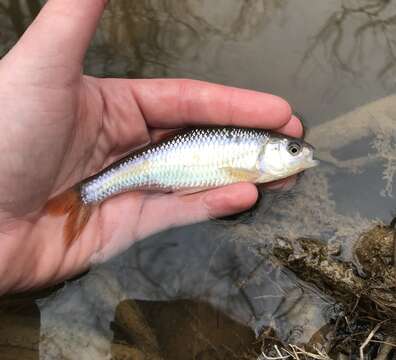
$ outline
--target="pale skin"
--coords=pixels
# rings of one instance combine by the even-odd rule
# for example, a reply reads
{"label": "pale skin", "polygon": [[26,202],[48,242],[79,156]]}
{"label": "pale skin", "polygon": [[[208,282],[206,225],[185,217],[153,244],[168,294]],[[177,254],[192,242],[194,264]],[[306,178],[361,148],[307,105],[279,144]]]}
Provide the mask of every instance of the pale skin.
{"label": "pale skin", "polygon": [[31,289],[55,283],[84,271],[94,262],[104,261],[126,249],[136,241],[167,228],[201,221],[242,211],[252,206],[258,197],[255,185],[243,183],[189,195],[167,194],[128,193],[112,198],[95,208],[89,221],[83,231],[70,247],[65,247],[62,230],[65,219],[48,215],[44,209],[49,199],[62,192],[111,163],[126,152],[156,140],[160,131],[192,125],[233,125],[274,129],[292,136],[302,136],[301,122],[293,115],[287,102],[273,95],[190,80],[145,80],[99,79],[82,75],[82,64],[85,53],[106,4],[106,0],[49,0],[37,18],[17,44],[0,62],[0,230],[0,294]]}

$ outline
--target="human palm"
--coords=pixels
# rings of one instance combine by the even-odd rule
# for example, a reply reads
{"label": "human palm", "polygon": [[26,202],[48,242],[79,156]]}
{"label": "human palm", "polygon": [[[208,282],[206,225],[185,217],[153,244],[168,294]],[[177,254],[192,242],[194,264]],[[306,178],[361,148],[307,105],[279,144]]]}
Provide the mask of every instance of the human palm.
{"label": "human palm", "polygon": [[79,237],[68,248],[62,239],[65,217],[54,217],[46,212],[45,206],[50,199],[119,158],[126,152],[156,140],[165,130],[199,124],[218,124],[274,128],[294,136],[301,136],[301,123],[291,115],[290,107],[281,99],[271,95],[189,80],[141,80],[99,79],[81,75],[81,66],[86,49],[105,5],[104,0],[50,0],[32,25],[18,43],[0,63],[0,147],[3,155],[0,160],[0,293],[32,288],[62,280],[87,268],[91,263],[103,261],[127,248],[135,241],[167,228],[234,213],[248,208],[256,201],[257,191],[252,184],[239,184],[190,195],[133,192],[117,196],[96,207]]}

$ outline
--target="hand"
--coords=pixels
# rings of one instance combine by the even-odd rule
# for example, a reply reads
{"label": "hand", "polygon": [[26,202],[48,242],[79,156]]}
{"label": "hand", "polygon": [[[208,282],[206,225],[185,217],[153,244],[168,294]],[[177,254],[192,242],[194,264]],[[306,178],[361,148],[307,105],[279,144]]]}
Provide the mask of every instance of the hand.
{"label": "hand", "polygon": [[84,270],[93,262],[103,261],[125,249],[137,240],[164,229],[242,211],[255,203],[258,194],[255,186],[243,183],[191,195],[149,195],[137,192],[121,195],[106,201],[95,210],[79,238],[68,248],[64,246],[62,230],[65,219],[50,216],[43,210],[48,200],[110,164],[126,152],[155,140],[160,129],[168,129],[200,124],[216,124],[271,128],[295,136],[302,135],[302,125],[291,113],[290,106],[283,100],[272,95],[189,80],[139,80],[99,79],[81,75],[83,57],[105,6],[105,0],[49,0],[37,18],[13,49],[0,62],[0,199],[0,293],[30,289],[59,281]]}

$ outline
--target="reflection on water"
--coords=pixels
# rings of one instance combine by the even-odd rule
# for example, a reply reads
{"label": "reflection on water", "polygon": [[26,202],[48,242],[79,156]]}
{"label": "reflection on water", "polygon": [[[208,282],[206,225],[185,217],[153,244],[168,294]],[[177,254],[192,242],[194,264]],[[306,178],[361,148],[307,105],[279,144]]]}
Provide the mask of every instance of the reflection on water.
{"label": "reflection on water", "polygon": [[[97,75],[113,76],[148,77],[168,76],[176,72],[180,74],[185,65],[184,75],[191,76],[199,76],[203,73],[211,70],[216,59],[217,47],[218,43],[248,41],[257,33],[259,26],[268,22],[273,11],[281,7],[286,0],[265,1],[259,0],[248,0],[243,2],[223,0],[217,2],[215,10],[211,1],[187,1],[173,0],[169,1],[147,0],[132,3],[126,0],[119,0],[111,3],[103,19],[102,24],[87,59],[87,70]],[[196,65],[195,69],[188,68],[191,63]]]}
{"label": "reflection on water", "polygon": [[[141,300],[139,311],[126,312],[131,317],[143,318],[139,326],[150,317],[143,306],[156,307],[151,302],[164,301],[163,309],[173,308],[176,301],[198,299],[210,305],[203,316],[192,304],[191,326],[195,315],[213,321],[209,315],[213,309],[229,316],[232,331],[248,326],[257,336],[270,326],[286,342],[307,342],[332,316],[334,301],[298,279],[291,273],[278,265],[271,256],[271,245],[277,237],[311,236],[331,242],[338,240],[344,243],[343,259],[351,260],[351,246],[357,235],[378,219],[389,220],[394,208],[393,179],[396,171],[395,140],[396,98],[392,94],[393,88],[396,3],[392,1],[354,1],[308,2],[301,0],[222,0],[217,2],[192,0],[140,1],[112,0],[89,51],[85,66],[87,73],[100,76],[145,77],[191,77],[276,93],[288,99],[307,120],[309,141],[315,144],[323,165],[303,175],[295,189],[286,195],[264,193],[263,202],[250,222],[223,226],[215,223],[172,230],[141,242],[127,252],[76,281],[68,283],[62,290],[39,302],[41,313],[40,358],[45,359],[57,358],[61,354],[67,358],[108,358],[115,348],[125,350],[119,336],[138,336],[143,347],[125,351],[145,351],[154,359],[165,354],[153,348],[170,345],[163,338],[176,336],[172,315],[163,315],[161,324],[145,324],[155,333],[150,335],[144,327],[131,335],[129,330],[115,325],[121,304],[136,308],[128,299]],[[38,11],[40,1],[0,1],[0,54],[4,54],[20,35]],[[212,330],[204,325],[191,336],[191,343],[208,338]],[[229,338],[230,327],[219,327],[224,330],[223,340],[214,340],[216,351]],[[215,355],[199,355],[199,351],[190,359],[216,359]],[[182,328],[186,323],[177,322]]]}
{"label": "reflection on water", "polygon": [[[394,35],[396,23],[396,13],[392,2],[387,0],[377,0],[369,2],[347,2],[339,9],[331,14],[320,30],[315,36],[312,44],[307,50],[302,62],[303,67],[308,62],[313,60],[313,54],[320,46],[328,55],[328,60],[335,69],[358,76],[367,71],[368,66],[373,71],[377,71],[377,76],[393,89],[395,85],[394,81],[388,78],[394,75],[396,63],[396,57]],[[382,48],[381,56],[375,57],[372,50]]]}

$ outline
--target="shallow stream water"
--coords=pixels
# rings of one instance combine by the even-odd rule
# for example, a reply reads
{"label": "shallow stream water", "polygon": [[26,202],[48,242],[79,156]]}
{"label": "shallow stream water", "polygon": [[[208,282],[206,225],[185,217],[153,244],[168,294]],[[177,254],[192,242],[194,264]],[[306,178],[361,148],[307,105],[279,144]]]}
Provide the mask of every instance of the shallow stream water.
{"label": "shallow stream water", "polygon": [[[0,338],[11,332],[15,338],[28,336],[27,344],[14,346],[16,360],[23,350],[32,358],[105,359],[115,356],[114,340],[124,335],[124,342],[132,346],[114,320],[118,308],[128,299],[136,299],[164,359],[223,359],[242,358],[242,353],[252,359],[260,352],[254,339],[268,326],[273,327],[281,339],[289,343],[308,341],[329,319],[334,308],[332,300],[298,280],[293,274],[277,265],[268,255],[268,248],[276,237],[312,236],[331,242],[337,240],[343,243],[343,258],[350,259],[352,245],[358,234],[378,220],[389,222],[393,215],[396,191],[392,187],[396,164],[396,96],[396,1],[217,0],[179,0],[111,0],[86,58],[85,72],[92,75],[137,78],[168,77],[187,77],[273,93],[286,98],[304,121],[308,139],[317,149],[322,165],[303,174],[294,189],[286,193],[264,194],[259,206],[253,211],[231,221],[207,223],[168,231],[140,242],[123,254],[38,301],[40,316],[35,306],[29,315],[18,311],[17,301],[2,312],[4,319],[0,329]],[[31,0],[0,0],[0,54],[4,54],[15,42],[40,8],[42,2]]]}

